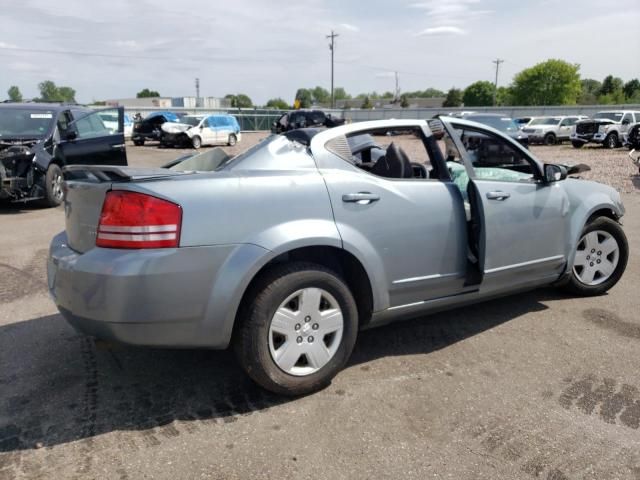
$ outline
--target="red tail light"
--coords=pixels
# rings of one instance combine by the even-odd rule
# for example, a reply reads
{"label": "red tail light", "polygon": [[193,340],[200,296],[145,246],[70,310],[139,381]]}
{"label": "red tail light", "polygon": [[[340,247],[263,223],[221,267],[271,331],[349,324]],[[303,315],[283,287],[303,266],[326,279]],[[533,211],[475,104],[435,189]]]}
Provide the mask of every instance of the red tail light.
{"label": "red tail light", "polygon": [[181,206],[159,198],[144,194],[126,191],[108,191],[103,205],[97,232],[96,247],[138,249],[179,247],[182,213]]}

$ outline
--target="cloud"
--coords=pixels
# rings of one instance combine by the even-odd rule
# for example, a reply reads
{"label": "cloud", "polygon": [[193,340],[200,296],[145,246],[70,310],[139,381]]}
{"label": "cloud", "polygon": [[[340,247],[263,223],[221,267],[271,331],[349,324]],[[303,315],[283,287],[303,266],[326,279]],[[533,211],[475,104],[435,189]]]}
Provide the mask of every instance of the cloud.
{"label": "cloud", "polygon": [[343,28],[352,32],[359,32],[360,30],[358,27],[351,24],[346,23],[342,23],[339,25]]}
{"label": "cloud", "polygon": [[428,28],[418,33],[417,36],[442,35],[464,35],[468,32],[459,27],[453,26],[441,26],[435,27]]}

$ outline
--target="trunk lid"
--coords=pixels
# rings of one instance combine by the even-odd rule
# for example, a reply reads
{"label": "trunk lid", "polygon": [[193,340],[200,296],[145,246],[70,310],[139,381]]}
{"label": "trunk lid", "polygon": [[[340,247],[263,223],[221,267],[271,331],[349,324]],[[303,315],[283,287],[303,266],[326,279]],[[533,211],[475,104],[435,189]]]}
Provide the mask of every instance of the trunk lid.
{"label": "trunk lid", "polygon": [[97,228],[105,196],[114,184],[168,180],[172,177],[191,174],[187,172],[173,171],[160,168],[140,168],[105,166],[87,166],[75,165],[63,168],[65,179],[65,198],[64,203],[66,232],[69,247],[78,252],[83,253],[95,247]]}

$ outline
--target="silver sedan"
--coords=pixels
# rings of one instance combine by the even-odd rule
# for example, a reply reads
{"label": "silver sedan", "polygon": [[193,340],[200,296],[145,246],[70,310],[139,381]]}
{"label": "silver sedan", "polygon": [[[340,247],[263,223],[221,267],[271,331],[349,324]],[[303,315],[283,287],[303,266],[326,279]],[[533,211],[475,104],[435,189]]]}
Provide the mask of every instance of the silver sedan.
{"label": "silver sedan", "polygon": [[[327,130],[302,129],[271,136],[241,155],[230,159],[219,149],[192,157],[165,169],[81,166],[66,168],[65,230],[52,240],[48,265],[49,290],[60,311],[77,330],[100,338],[128,344],[167,347],[224,349],[232,344],[245,371],[263,387],[282,394],[300,395],[325,387],[348,361],[359,330],[544,285],[559,285],[578,295],[599,295],[613,287],[623,274],[628,256],[627,242],[619,221],[625,212],[618,193],[605,185],[570,177],[571,167],[542,163],[515,141],[489,127],[460,119],[442,118],[440,123],[417,120],[389,120],[346,125]],[[411,145],[410,155],[401,147]]]}

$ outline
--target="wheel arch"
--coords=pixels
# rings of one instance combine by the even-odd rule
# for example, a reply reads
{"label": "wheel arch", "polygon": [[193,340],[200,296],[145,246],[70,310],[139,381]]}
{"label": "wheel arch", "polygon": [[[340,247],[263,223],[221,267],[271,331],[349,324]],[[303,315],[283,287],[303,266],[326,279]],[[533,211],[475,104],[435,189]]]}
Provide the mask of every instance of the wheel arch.
{"label": "wheel arch", "polygon": [[365,326],[370,322],[373,310],[374,300],[373,287],[369,275],[364,266],[356,256],[340,247],[323,244],[315,244],[294,248],[272,256],[254,273],[245,288],[241,298],[234,311],[234,316],[232,336],[237,332],[244,306],[248,304],[251,296],[255,294],[255,286],[263,275],[276,265],[291,262],[309,262],[323,266],[335,272],[343,278],[353,295],[357,306],[360,326]]}

